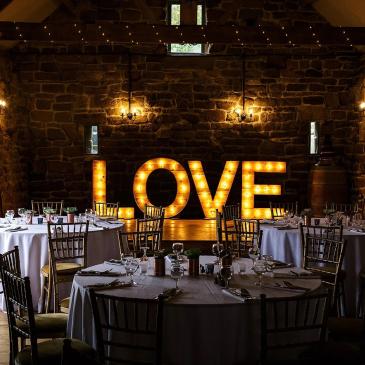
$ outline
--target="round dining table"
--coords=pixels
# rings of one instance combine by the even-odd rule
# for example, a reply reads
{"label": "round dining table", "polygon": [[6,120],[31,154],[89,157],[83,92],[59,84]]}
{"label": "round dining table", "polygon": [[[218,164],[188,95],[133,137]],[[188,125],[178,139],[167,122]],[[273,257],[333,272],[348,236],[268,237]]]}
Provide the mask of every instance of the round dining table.
{"label": "round dining table", "polygon": [[[238,271],[238,262],[247,270],[243,273],[234,274],[229,287],[246,288],[251,297],[247,300],[233,294],[214,283],[214,274],[202,274],[196,277],[191,277],[185,274],[179,282],[181,293],[168,300],[164,306],[162,352],[163,364],[179,365],[184,364],[237,364],[257,361],[260,353],[260,294],[264,294],[268,297],[288,297],[302,295],[307,291],[291,289],[283,285],[283,280],[288,280],[296,285],[309,291],[318,289],[322,283],[318,277],[309,276],[307,272],[297,268],[288,268],[275,270],[275,274],[264,275],[262,287],[257,285],[257,277],[251,269],[253,261],[242,258],[233,262],[233,267]],[[116,277],[98,276],[81,276],[75,276],[72,286],[67,336],[85,341],[96,349],[96,337],[88,288],[93,288],[97,291],[102,283],[107,284],[113,281]],[[169,288],[174,288],[175,284],[169,274],[170,261],[166,258],[166,277],[154,277],[153,259],[150,259],[147,274],[137,274],[133,277],[137,285],[111,289],[105,287],[101,293],[116,296],[134,298],[155,298]],[[111,271],[123,274],[125,270],[122,264],[106,263],[85,269],[100,272]],[[200,256],[200,264],[212,263],[216,257],[210,256]],[[118,280],[127,281],[124,275]]]}
{"label": "round dining table", "polygon": [[[34,310],[41,310],[42,296],[43,278],[41,274],[41,268],[48,263],[49,259],[48,248],[48,231],[46,221],[41,224],[37,224],[37,219],[33,217],[33,224],[26,225],[17,217],[10,226],[3,218],[0,222],[0,253],[4,253],[18,246],[19,250],[20,262],[22,276],[28,276],[30,279]],[[88,265],[92,265],[103,262],[107,258],[120,258],[117,230],[123,229],[124,223],[120,222],[107,223],[109,222],[103,222],[90,223],[88,238],[88,255],[87,259]],[[5,310],[5,302],[2,294],[0,297],[0,310]],[[62,218],[66,221],[66,216]]]}
{"label": "round dining table", "polygon": [[[273,256],[274,259],[294,264],[294,266],[301,267],[303,263],[303,247],[299,228],[286,228],[278,224],[264,224],[259,225],[263,232],[261,249],[263,254]],[[343,239],[347,241],[347,245],[343,263],[343,269],[346,273],[345,284],[345,294],[347,315],[355,315],[356,309],[356,299],[359,292],[359,274],[361,270],[365,269],[365,232],[352,228],[344,228],[343,233]]]}

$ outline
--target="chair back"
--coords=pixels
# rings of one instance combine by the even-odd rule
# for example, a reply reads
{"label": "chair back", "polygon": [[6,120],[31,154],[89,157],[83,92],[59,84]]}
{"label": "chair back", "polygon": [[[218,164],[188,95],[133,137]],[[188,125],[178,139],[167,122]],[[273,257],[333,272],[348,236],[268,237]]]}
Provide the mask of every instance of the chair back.
{"label": "chair back", "polygon": [[158,206],[146,205],[145,204],[144,213],[144,218],[159,218],[164,217],[165,210],[164,209],[162,206],[156,207]]}
{"label": "chair back", "polygon": [[80,264],[80,269],[81,269],[87,266],[88,231],[89,223],[87,220],[87,222],[77,223],[70,223],[56,224],[48,222],[48,240],[50,263],[50,273],[54,289],[55,312],[59,311],[59,296],[57,283],[59,282],[56,268],[57,263],[66,262],[76,262]]}
{"label": "chair back", "polygon": [[118,218],[119,202],[115,203],[95,202],[94,200],[94,211],[97,216],[103,217]]}
{"label": "chair back", "polygon": [[117,297],[103,294],[90,290],[90,296],[95,326],[98,353],[103,364],[142,364],[161,365],[163,300],[160,296],[158,299],[141,299]]}
{"label": "chair back", "polygon": [[294,215],[298,215],[298,203],[297,201],[293,202],[274,202],[270,201],[270,207],[272,219],[277,219],[284,218],[285,214],[288,213]]}
{"label": "chair back", "polygon": [[329,300],[328,293],[321,293],[314,295],[310,295],[286,298],[268,298],[264,295],[261,295],[261,363],[265,364],[269,358],[273,361],[278,351],[282,350],[280,353],[287,356],[291,349],[299,349],[302,347],[317,344],[323,344],[325,340]]}
{"label": "chair back", "polygon": [[262,235],[262,230],[260,230],[260,224],[259,220],[251,219],[234,219],[235,233],[236,238],[237,242],[237,247],[239,254],[239,256],[243,257],[248,255],[248,250],[252,247],[256,246],[261,249]]}
{"label": "chair back", "polygon": [[222,213],[220,213],[216,208],[216,237],[217,243],[225,244],[223,242],[223,227],[222,229],[223,222]]}
{"label": "chair back", "polygon": [[2,258],[0,258],[0,267],[5,299],[9,330],[10,348],[10,359],[11,363],[14,363],[14,359],[19,351],[19,337],[25,339],[29,339],[30,341],[32,364],[37,364],[38,357],[37,344],[37,338],[35,328],[35,322],[29,276],[23,278],[7,270]]}
{"label": "chair back", "polygon": [[329,226],[317,226],[313,225],[307,226],[300,223],[300,227],[301,241],[304,249],[305,244],[305,240],[307,236],[320,239],[324,238],[327,239],[338,240],[342,240],[343,236],[343,225]]}
{"label": "chair back", "polygon": [[37,212],[42,215],[45,208],[53,209],[57,215],[62,215],[64,202],[63,200],[59,201],[39,201],[31,200],[31,204],[32,210],[33,211]]}
{"label": "chair back", "polygon": [[308,235],[305,239],[304,254],[304,269],[320,274],[322,279],[322,282],[331,288],[332,294],[332,302],[334,305],[338,289],[338,278],[342,265],[345,253],[346,245],[346,241],[331,239],[313,237]]}
{"label": "chair back", "polygon": [[21,276],[20,259],[19,254],[19,250],[18,246],[15,246],[14,249],[7,252],[3,254],[0,254],[0,260],[4,269],[16,275]]}
{"label": "chair back", "polygon": [[222,236],[225,246],[232,248],[236,242],[234,222],[234,219],[238,219],[241,218],[241,207],[239,203],[232,205],[227,205],[222,207],[222,223],[221,228]]}
{"label": "chair back", "polygon": [[[129,238],[134,236],[129,234],[129,233],[118,230],[117,232],[119,245],[120,255],[121,258],[133,254],[134,248],[133,239],[131,243]],[[132,247],[132,251],[131,249]]]}
{"label": "chair back", "polygon": [[138,256],[142,251],[142,247],[147,247],[147,250],[150,254],[160,250],[161,237],[161,233],[158,229],[158,231],[140,231],[128,232],[118,231],[120,248],[120,253],[126,255],[131,253],[135,256]]}
{"label": "chair back", "polygon": [[354,204],[350,203],[340,203],[330,202],[326,202],[325,205],[325,211],[341,212],[347,215],[351,216],[357,212],[358,210],[358,206],[356,201]]}

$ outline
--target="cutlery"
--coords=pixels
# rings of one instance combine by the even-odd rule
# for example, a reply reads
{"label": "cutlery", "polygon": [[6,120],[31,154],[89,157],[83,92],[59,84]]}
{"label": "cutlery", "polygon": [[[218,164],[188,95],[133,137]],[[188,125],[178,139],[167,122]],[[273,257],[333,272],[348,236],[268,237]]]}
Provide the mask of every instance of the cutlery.
{"label": "cutlery", "polygon": [[98,291],[104,290],[108,290],[125,287],[130,287],[132,286],[131,283],[127,283],[123,281],[119,281],[119,279],[116,279],[111,282],[106,284],[102,283],[97,284],[93,284],[85,286],[85,288],[90,288],[94,289]]}
{"label": "cutlery", "polygon": [[284,280],[283,281],[284,285],[289,288],[291,289],[298,290],[308,291],[311,289],[304,287],[292,284],[291,282]]}
{"label": "cutlery", "polygon": [[11,230],[8,232],[16,232],[28,230],[28,228],[22,228],[18,229]]}
{"label": "cutlery", "polygon": [[19,226],[14,228],[9,228],[4,231],[15,231],[21,229],[21,227]]}
{"label": "cutlery", "polygon": [[182,293],[182,290],[180,289],[170,288],[172,289],[166,289],[160,294],[154,299],[158,299],[158,297],[162,296],[165,301],[168,301],[178,295]]}

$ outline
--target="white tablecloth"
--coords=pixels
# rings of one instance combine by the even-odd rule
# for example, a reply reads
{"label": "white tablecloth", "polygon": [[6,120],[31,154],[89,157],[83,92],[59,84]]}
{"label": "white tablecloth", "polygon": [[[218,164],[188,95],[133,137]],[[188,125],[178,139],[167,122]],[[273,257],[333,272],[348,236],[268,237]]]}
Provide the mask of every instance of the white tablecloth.
{"label": "white tablecloth", "polygon": [[[356,300],[359,288],[359,282],[358,275],[361,270],[365,269],[365,233],[351,231],[344,228],[343,234],[344,238],[347,242],[347,246],[344,259],[343,268],[346,272],[345,289],[348,314],[355,314]],[[300,237],[300,229],[280,230],[270,225],[263,224],[260,226],[263,231],[262,246],[262,253],[272,255],[275,259],[287,262],[292,263],[296,266],[301,267],[303,260],[303,249]]]}
{"label": "white tablecloth", "polygon": [[[19,219],[14,226],[20,226],[28,229],[17,232],[9,232],[5,230],[8,228],[0,228],[0,254],[13,249],[16,244],[19,248],[21,271],[23,276],[29,276],[30,278],[34,308],[39,310],[41,305],[41,299],[43,280],[40,270],[44,265],[48,264],[48,247],[47,224],[35,224],[29,225],[19,224]],[[88,239],[88,265],[92,265],[100,263],[109,258],[119,258],[119,247],[117,234],[117,230],[123,228],[123,223],[119,224],[98,223],[96,224],[107,226],[108,230],[90,225]],[[0,299],[0,309],[5,310],[5,303],[1,294]]]}
{"label": "white tablecloth", "polygon": [[[256,361],[259,355],[260,333],[260,311],[258,302],[243,303],[238,299],[222,292],[222,288],[214,283],[212,275],[201,275],[196,278],[186,276],[181,279],[179,286],[184,292],[165,304],[163,336],[163,364],[208,364],[212,365],[225,364],[238,364],[250,360]],[[96,341],[93,325],[90,300],[86,286],[97,283],[110,282],[116,278],[75,276],[72,288],[69,319],[68,324],[68,336],[82,340],[95,347]],[[174,287],[174,282],[168,275],[164,277],[155,277],[151,275],[153,270],[146,275],[134,275],[138,286],[111,290],[104,290],[103,293],[119,296],[139,298],[154,298],[165,289]],[[303,294],[285,289],[275,289],[273,284],[283,279],[264,277],[264,287],[260,288],[254,284],[257,279],[250,270],[246,276],[235,275],[231,283],[233,287],[246,287],[252,296],[258,297],[263,292],[269,297],[278,296],[291,296]],[[291,282],[313,289],[320,287],[320,279],[298,279]],[[123,266],[119,265],[101,264],[90,269],[102,271],[109,268],[115,271],[124,272]],[[213,262],[213,257],[201,256],[200,263]],[[245,261],[248,270],[252,265],[250,259],[240,259]],[[124,276],[119,280],[126,280]]]}

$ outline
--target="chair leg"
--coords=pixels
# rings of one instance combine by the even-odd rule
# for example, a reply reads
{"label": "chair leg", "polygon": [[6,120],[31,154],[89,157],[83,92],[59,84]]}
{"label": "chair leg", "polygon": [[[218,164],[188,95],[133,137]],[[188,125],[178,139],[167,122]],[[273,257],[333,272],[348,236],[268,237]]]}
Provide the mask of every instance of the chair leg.
{"label": "chair leg", "polygon": [[46,311],[46,300],[48,293],[48,278],[46,277],[44,277],[44,282],[42,292],[42,298],[41,309],[41,313],[45,313]]}
{"label": "chair leg", "polygon": [[339,314],[338,312],[339,317],[346,317],[346,304],[345,291],[344,282],[342,279],[339,283],[338,303],[339,306],[338,309]]}
{"label": "chair leg", "polygon": [[52,292],[54,291],[53,286],[52,280],[53,281],[49,276],[48,278],[48,288],[47,292],[46,307],[46,312],[44,313],[49,313],[51,306]]}
{"label": "chair leg", "polygon": [[364,316],[364,293],[365,295],[364,290],[365,283],[364,280],[360,277],[359,283],[360,289],[358,297],[357,304],[356,312],[357,318],[363,318]]}

